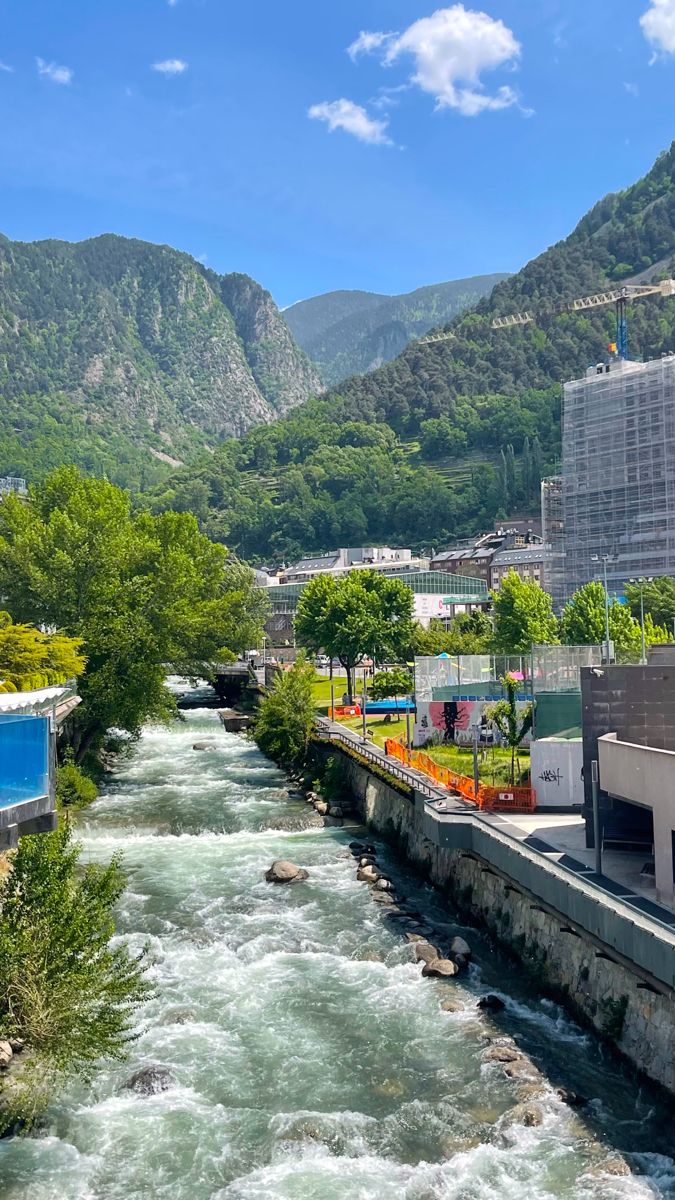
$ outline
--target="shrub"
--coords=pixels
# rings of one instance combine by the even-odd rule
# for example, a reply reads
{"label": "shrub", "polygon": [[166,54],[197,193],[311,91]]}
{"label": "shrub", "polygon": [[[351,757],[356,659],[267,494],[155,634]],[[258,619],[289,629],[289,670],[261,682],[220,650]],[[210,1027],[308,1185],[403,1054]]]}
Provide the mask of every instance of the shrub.
{"label": "shrub", "polygon": [[253,736],[261,751],[275,761],[285,766],[296,767],[304,765],[306,758],[315,717],[315,710],[313,694],[314,668],[301,657],[289,670],[278,673],[270,691],[262,699],[253,727]]}
{"label": "shrub", "polygon": [[0,1100],[0,1129],[17,1120],[30,1121],[47,1101],[52,1085],[61,1074],[88,1075],[100,1057],[124,1058],[128,1043],[134,1039],[132,1020],[137,1006],[149,993],[144,977],[144,956],[133,957],[123,945],[110,945],[115,932],[113,910],[127,882],[117,857],[107,865],[79,865],[80,847],[73,842],[69,823],[63,820],[57,832],[25,837],[11,857],[11,871],[0,882],[0,1038],[20,1037],[26,1042],[33,1065],[21,1075],[21,1088],[5,1088]]}
{"label": "shrub", "polygon": [[77,810],[88,806],[94,802],[99,794],[95,783],[84,771],[70,759],[58,767],[56,785],[56,800],[58,809],[70,809]]}

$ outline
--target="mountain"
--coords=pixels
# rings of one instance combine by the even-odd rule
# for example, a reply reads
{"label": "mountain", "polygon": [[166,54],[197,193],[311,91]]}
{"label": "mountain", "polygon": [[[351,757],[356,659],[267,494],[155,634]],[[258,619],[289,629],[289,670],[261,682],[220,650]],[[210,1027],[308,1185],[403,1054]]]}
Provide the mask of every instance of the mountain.
{"label": "mountain", "polygon": [[322,389],[313,365],[298,347],[268,292],[244,274],[218,275],[187,255],[166,247],[109,235],[75,244],[58,241],[19,243],[0,238],[0,472],[34,475],[58,462],[69,461],[137,486],[156,475],[159,462],[177,463],[259,423],[274,420]]}
{"label": "mountain", "polygon": [[[613,307],[574,313],[559,311],[569,301],[633,279],[651,279],[675,272],[675,142],[643,180],[597,203],[568,238],[549,249],[448,326],[449,340],[408,347],[396,360],[367,375],[351,379],[268,426],[252,430],[239,444],[230,444],[196,468],[178,472],[151,499],[155,507],[191,507],[209,532],[258,562],[279,561],[341,545],[380,544],[439,547],[526,507],[536,512],[540,474],[554,466],[560,447],[561,380],[575,377],[604,356],[616,333]],[[629,331],[632,357],[652,357],[675,347],[675,299],[649,298],[629,305]],[[538,322],[505,330],[491,329],[495,315],[534,310]]]}
{"label": "mountain", "polygon": [[[337,389],[349,412],[390,422],[402,433],[413,436],[422,421],[445,416],[452,421],[460,400],[489,393],[515,397],[527,388],[544,388],[581,374],[589,364],[600,360],[617,334],[613,307],[597,308],[575,314],[558,311],[568,302],[623,283],[665,277],[675,272],[675,143],[659,157],[649,174],[625,191],[606,196],[585,216],[566,240],[559,242],[502,283],[471,312],[460,316],[444,328],[452,336],[446,341],[408,347],[398,359],[365,377],[349,380]],[[629,306],[630,353],[633,358],[649,358],[675,347],[675,301],[650,298]],[[493,317],[525,310],[537,313],[536,323],[503,330],[491,329]]]}
{"label": "mountain", "polygon": [[354,374],[368,372],[397,357],[411,341],[473,306],[498,283],[509,277],[503,273],[480,276],[423,287],[407,294],[391,296],[361,291],[335,291],[297,303],[284,311],[284,316],[298,343],[317,365],[325,382],[331,386]]}

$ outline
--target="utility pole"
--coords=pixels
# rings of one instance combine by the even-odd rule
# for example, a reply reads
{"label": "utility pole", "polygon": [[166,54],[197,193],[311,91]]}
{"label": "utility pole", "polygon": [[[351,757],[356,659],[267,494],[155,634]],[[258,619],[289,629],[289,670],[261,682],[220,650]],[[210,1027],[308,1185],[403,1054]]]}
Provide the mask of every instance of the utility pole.
{"label": "utility pole", "polygon": [[598,785],[599,781],[598,772],[598,761],[594,759],[591,763],[592,796],[593,810],[594,846],[595,852],[595,870],[598,875],[602,875],[602,859],[601,836],[599,804]]}
{"label": "utility pole", "polygon": [[609,666],[610,660],[610,640],[609,617],[609,598],[608,587],[607,564],[611,559],[609,555],[606,554],[602,555],[591,555],[591,562],[602,562],[603,566],[604,589],[605,609],[605,661]]}
{"label": "utility pole", "polygon": [[405,711],[406,721],[406,745],[409,750],[411,748],[410,729],[410,710],[409,706],[410,700],[410,696],[406,696],[405,701],[406,707]]}
{"label": "utility pole", "polygon": [[480,784],[479,777],[478,748],[479,727],[476,723],[473,727],[473,768],[474,790],[474,800],[478,803],[479,788]]}
{"label": "utility pole", "polygon": [[365,671],[364,669],[363,691],[362,698],[362,739],[365,745],[367,741],[366,708],[367,700],[367,689]]}

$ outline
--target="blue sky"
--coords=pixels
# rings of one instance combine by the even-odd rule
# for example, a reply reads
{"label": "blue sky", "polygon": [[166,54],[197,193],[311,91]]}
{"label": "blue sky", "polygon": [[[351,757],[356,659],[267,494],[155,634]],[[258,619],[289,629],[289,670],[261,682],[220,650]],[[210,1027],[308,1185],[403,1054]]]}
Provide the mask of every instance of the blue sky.
{"label": "blue sky", "polygon": [[637,179],[675,136],[675,0],[477,0],[463,5],[422,0],[173,0],[0,0],[0,121],[0,230],[14,238],[85,238],[107,230],[169,244],[201,257],[217,271],[245,270],[271,290],[280,305],[333,288],[353,287],[394,293],[444,279],[497,270],[513,270],[565,234],[598,198]]}

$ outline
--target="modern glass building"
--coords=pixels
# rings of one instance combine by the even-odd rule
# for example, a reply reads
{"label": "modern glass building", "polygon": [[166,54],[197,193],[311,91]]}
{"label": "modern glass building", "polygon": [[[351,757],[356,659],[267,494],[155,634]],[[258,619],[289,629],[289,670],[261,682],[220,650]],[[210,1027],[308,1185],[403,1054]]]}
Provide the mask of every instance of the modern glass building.
{"label": "modern glass building", "polygon": [[[392,577],[398,578],[410,588],[415,598],[415,616],[423,622],[432,618],[451,619],[457,611],[464,611],[468,608],[486,606],[490,598],[485,584],[482,579],[435,571],[407,571],[399,569]],[[267,591],[274,617],[295,614],[299,597],[306,584],[302,582],[270,586]]]}
{"label": "modern glass building", "polygon": [[564,571],[563,601],[585,582],[602,577],[605,557],[609,592],[620,595],[627,580],[644,576],[675,575],[675,354],[645,363],[616,359],[589,369],[583,378],[566,384],[564,390],[563,445]]}

